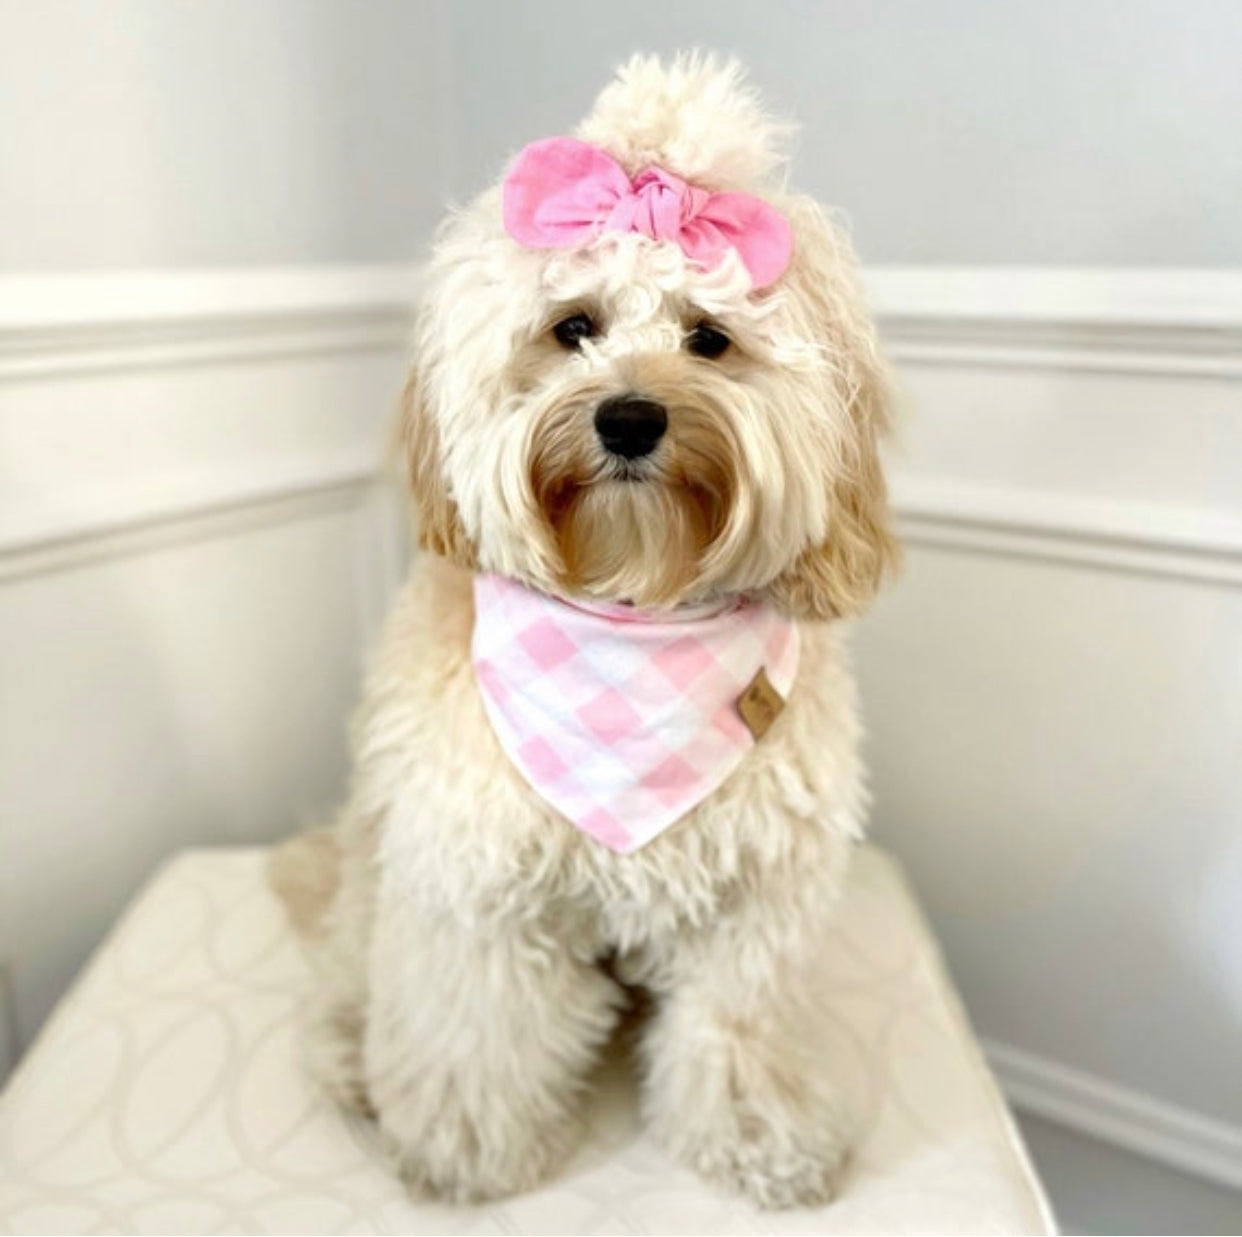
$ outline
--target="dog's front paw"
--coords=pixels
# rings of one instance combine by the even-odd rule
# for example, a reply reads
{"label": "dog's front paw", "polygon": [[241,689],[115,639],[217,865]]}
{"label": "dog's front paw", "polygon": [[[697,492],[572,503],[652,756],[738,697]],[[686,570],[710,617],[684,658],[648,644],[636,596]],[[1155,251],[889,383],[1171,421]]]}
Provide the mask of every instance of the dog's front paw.
{"label": "dog's front paw", "polygon": [[741,1054],[688,1053],[673,1041],[665,1041],[664,1069],[648,1075],[644,1111],[651,1131],[675,1158],[717,1185],[745,1195],[761,1207],[773,1209],[823,1205],[832,1199],[850,1144],[850,1124],[830,1086],[811,1069],[797,1076],[765,1067]]}
{"label": "dog's front paw", "polygon": [[727,1189],[744,1194],[761,1207],[773,1209],[819,1206],[831,1201],[846,1152],[845,1139],[834,1136],[832,1123],[820,1130],[795,1131],[768,1124],[753,1115],[740,1118],[730,1129],[709,1133],[681,1149],[681,1159],[707,1179]]}
{"label": "dog's front paw", "polygon": [[542,1128],[533,1122],[515,1130],[498,1104],[489,1121],[487,1111],[473,1115],[450,1099],[434,1114],[424,1113],[426,1120],[415,1123],[410,1109],[397,1114],[381,1112],[380,1119],[386,1151],[394,1167],[413,1194],[461,1204],[484,1202],[523,1193],[543,1183],[569,1154],[575,1123],[570,1119]]}

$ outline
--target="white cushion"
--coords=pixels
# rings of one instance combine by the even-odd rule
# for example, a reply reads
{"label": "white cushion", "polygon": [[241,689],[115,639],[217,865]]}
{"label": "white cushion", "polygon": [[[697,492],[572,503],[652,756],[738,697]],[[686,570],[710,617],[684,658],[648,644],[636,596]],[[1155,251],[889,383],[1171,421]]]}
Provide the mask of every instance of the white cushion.
{"label": "white cushion", "polygon": [[828,948],[837,997],[822,1041],[860,1123],[860,1140],[837,1201],[820,1210],[766,1213],[707,1185],[670,1162],[638,1127],[632,1088],[624,1063],[610,1066],[592,1110],[591,1133],[574,1162],[536,1194],[466,1209],[411,1200],[378,1156],[368,1123],[347,1118],[318,1096],[299,1070],[295,1031],[298,1004],[309,978],[265,879],[262,850],[196,851],[176,856],[149,884],[90,964],[17,1070],[0,1103],[0,1227],[12,1232],[267,1233],[1049,1233],[1055,1231],[1045,1197],[940,961],[938,951],[894,861],[872,847],[861,847],[842,908],[839,933]]}

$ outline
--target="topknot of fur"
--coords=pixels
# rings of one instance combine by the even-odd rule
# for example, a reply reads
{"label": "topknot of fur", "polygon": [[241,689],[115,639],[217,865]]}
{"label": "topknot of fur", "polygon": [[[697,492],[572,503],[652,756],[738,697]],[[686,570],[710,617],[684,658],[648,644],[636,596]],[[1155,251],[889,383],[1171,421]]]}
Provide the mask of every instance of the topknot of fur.
{"label": "topknot of fur", "polygon": [[760,191],[773,185],[786,160],[786,146],[793,127],[766,114],[737,61],[721,61],[709,54],[681,53],[667,66],[653,56],[634,56],[600,95],[590,116],[578,127],[577,136],[608,151],[633,176],[652,166],[661,167],[696,185],[713,190]]}

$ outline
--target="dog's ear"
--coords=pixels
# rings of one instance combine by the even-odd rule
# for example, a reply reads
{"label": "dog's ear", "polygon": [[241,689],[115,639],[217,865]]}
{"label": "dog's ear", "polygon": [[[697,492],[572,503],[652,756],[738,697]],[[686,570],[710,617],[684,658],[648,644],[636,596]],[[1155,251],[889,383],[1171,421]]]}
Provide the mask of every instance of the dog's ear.
{"label": "dog's ear", "polygon": [[768,589],[768,598],[792,617],[821,620],[856,615],[864,609],[887,575],[899,569],[901,550],[893,531],[879,447],[890,426],[891,391],[857,278],[853,254],[847,242],[813,204],[802,201],[793,214],[796,235],[794,256],[785,282],[808,326],[825,349],[825,396],[844,410],[844,425],[833,461],[824,461],[828,497],[827,535],[823,541],[805,548]]}
{"label": "dog's ear", "polygon": [[822,620],[857,615],[864,609],[887,575],[895,572],[901,561],[900,546],[892,531],[885,484],[878,456],[879,424],[872,397],[860,392],[852,409],[854,427],[835,475],[828,479],[830,494],[829,531],[820,544],[805,548],[768,589],[768,596],[780,610],[796,618]]}
{"label": "dog's ear", "polygon": [[476,567],[475,549],[464,529],[458,507],[451,493],[444,468],[440,436],[416,367],[411,371],[403,391],[399,422],[400,448],[407,468],[414,509],[418,546],[465,567]]}

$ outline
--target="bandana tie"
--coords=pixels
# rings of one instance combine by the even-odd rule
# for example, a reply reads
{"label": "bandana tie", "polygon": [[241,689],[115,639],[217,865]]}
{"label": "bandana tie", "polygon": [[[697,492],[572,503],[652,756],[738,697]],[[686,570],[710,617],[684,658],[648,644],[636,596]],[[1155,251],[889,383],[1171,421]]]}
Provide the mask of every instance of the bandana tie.
{"label": "bandana tie", "polygon": [[503,221],[510,236],[531,248],[568,248],[586,244],[604,231],[630,232],[678,245],[687,257],[709,271],[718,267],[730,250],[736,252],[757,290],[775,282],[788,266],[792,249],[792,231],[785,217],[762,199],[741,193],[714,193],[692,186],[664,169],[652,166],[631,181],[622,167],[602,149],[567,136],[540,140],[526,147],[518,156],[503,185]]}
{"label": "bandana tie", "polygon": [[771,718],[789,695],[799,662],[798,628],[767,605],[741,600],[660,612],[553,598],[501,575],[480,575],[475,580],[476,615],[471,653],[486,712],[501,746],[533,789],[581,830],[617,853],[630,853],[653,839],[720,787],[764,731],[747,704]]}

